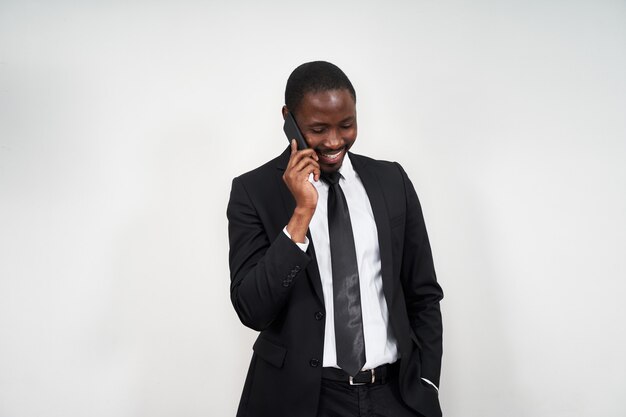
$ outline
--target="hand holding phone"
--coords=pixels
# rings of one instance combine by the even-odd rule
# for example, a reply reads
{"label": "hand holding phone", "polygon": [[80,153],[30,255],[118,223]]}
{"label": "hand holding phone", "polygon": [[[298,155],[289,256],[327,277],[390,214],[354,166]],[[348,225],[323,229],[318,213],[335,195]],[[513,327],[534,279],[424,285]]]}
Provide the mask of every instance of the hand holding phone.
{"label": "hand holding phone", "polygon": [[[286,135],[288,141],[291,142],[294,138],[296,141],[298,150],[303,150],[309,148],[291,112],[287,112],[284,123],[283,129]],[[309,182],[313,183],[316,177],[311,173],[308,178]]]}
{"label": "hand holding phone", "polygon": [[316,209],[318,198],[317,190],[312,184],[315,179],[319,179],[320,169],[316,152],[309,148],[291,113],[287,112],[285,116],[284,130],[291,147],[291,155],[283,177],[284,182],[295,199],[296,207],[287,227],[290,237],[296,242],[303,242],[311,219]]}
{"label": "hand holding phone", "polygon": [[[295,120],[291,112],[286,112],[284,119],[285,119],[283,129],[289,142],[296,141],[296,149],[292,148],[292,154],[284,176],[286,183],[292,192],[298,203],[299,191],[299,187],[297,185],[296,178],[304,174],[306,179],[311,183],[318,179],[320,174],[320,168],[318,162],[318,156],[314,150],[310,149]],[[315,200],[317,200],[317,194],[315,191]],[[308,190],[310,192],[316,190]]]}

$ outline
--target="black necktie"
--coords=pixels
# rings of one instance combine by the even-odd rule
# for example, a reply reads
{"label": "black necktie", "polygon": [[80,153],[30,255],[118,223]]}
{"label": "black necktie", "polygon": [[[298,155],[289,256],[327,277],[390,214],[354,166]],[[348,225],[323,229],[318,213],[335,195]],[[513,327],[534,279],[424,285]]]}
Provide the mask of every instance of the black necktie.
{"label": "black necktie", "polygon": [[328,205],[328,218],[331,258],[333,289],[334,320],[337,357],[337,364],[350,375],[355,376],[362,368],[365,363],[365,348],[361,307],[358,268],[353,234],[348,207],[344,194],[338,183],[340,176],[338,172],[321,175],[323,179],[329,184]]}

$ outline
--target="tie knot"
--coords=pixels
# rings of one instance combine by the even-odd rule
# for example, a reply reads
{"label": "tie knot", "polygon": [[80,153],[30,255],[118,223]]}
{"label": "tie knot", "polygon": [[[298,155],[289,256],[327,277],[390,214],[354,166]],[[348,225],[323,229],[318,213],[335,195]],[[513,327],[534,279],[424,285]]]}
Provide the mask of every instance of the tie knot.
{"label": "tie knot", "polygon": [[322,172],[321,175],[321,179],[328,183],[330,185],[337,185],[341,177],[341,174],[337,171],[333,171],[335,172]]}

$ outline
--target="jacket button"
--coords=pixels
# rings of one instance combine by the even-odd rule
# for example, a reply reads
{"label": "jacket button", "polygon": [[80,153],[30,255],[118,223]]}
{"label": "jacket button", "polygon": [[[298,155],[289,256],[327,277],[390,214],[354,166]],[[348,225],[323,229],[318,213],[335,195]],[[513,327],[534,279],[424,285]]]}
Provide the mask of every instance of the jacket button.
{"label": "jacket button", "polygon": [[312,358],[309,363],[311,367],[318,367],[320,365],[320,361],[318,359]]}
{"label": "jacket button", "polygon": [[324,313],[320,311],[319,311],[315,313],[315,316],[314,314],[316,320],[318,320],[318,321],[323,319],[324,317]]}

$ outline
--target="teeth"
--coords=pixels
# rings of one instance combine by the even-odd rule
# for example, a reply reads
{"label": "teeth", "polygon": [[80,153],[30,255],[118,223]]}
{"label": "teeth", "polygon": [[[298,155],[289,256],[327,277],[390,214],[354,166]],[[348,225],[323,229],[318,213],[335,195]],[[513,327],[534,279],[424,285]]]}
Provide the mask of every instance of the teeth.
{"label": "teeth", "polygon": [[333,153],[322,153],[322,156],[326,157],[324,158],[334,159],[338,158],[341,154],[343,150],[339,150]]}

